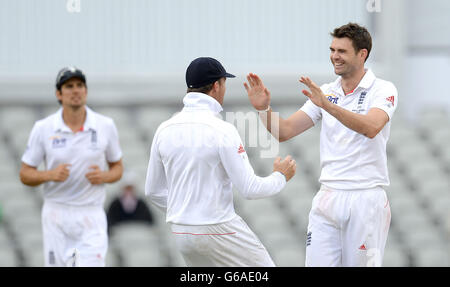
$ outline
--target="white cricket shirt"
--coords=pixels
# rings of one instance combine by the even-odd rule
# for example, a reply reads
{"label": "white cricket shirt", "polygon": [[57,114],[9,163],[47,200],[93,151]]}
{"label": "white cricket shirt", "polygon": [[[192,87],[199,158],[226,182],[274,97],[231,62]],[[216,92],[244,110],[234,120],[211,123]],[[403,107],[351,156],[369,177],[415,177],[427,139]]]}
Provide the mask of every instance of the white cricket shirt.
{"label": "white cricket shirt", "polygon": [[334,82],[321,86],[322,91],[328,96],[328,100],[345,109],[360,114],[367,114],[371,108],[379,108],[386,112],[389,117],[389,121],[375,137],[371,139],[348,128],[331,115],[308,100],[301,108],[312,120],[315,124],[322,119],[320,139],[320,157],[321,173],[319,182],[331,188],[348,190],[372,188],[378,186],[385,186],[389,185],[386,150],[386,144],[389,137],[391,120],[398,103],[398,94],[394,84],[377,78],[369,68],[359,84],[351,94],[345,95],[342,88],[340,77]]}
{"label": "white cricket shirt", "polygon": [[221,105],[214,99],[206,94],[198,93],[189,93],[183,98],[184,106],[181,112],[161,124],[158,128],[153,139],[150,156],[145,187],[145,193],[156,206],[167,212],[166,221],[177,224],[192,225],[204,225],[221,223],[233,219],[236,215],[234,210],[232,189],[233,185],[246,199],[254,199],[270,196],[279,192],[286,185],[286,179],[281,173],[275,172],[265,178],[256,176],[247,156],[237,130],[233,125],[222,120],[217,116],[222,110]]}
{"label": "white cricket shirt", "polygon": [[104,184],[92,185],[84,175],[90,171],[89,166],[98,165],[101,170],[108,170],[107,162],[116,162],[121,159],[122,153],[119,142],[117,129],[112,119],[99,114],[86,107],[86,119],[81,131],[74,133],[63,121],[61,108],[54,114],[36,122],[32,129],[25,152],[22,157],[22,162],[33,167],[37,167],[44,161],[46,170],[51,170],[62,164],[71,164],[69,177],[63,182],[56,182],[52,181],[44,183],[44,200],[52,202],[78,206],[95,205],[93,206],[103,205],[105,197],[105,189]]}

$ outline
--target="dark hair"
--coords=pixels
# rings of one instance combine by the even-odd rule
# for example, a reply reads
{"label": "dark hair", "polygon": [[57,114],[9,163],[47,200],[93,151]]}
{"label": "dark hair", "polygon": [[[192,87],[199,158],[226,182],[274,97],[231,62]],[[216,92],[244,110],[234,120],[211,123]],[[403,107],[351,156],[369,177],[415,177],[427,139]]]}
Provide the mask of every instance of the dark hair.
{"label": "dark hair", "polygon": [[351,40],[356,53],[358,53],[362,49],[366,49],[368,52],[365,61],[368,59],[372,46],[372,39],[370,34],[366,28],[359,25],[355,23],[350,23],[334,29],[333,33],[330,33],[332,37],[338,38],[342,38],[346,37]]}
{"label": "dark hair", "polygon": [[212,89],[215,82],[219,82],[220,85],[220,80],[223,78],[219,78],[221,79],[218,79],[212,83],[209,84],[198,88],[187,88],[187,93],[192,92],[204,93],[205,94],[209,93]]}
{"label": "dark hair", "polygon": [[197,88],[187,88],[187,93],[192,92],[197,92],[206,94],[211,91],[214,84],[214,81],[213,83]]}

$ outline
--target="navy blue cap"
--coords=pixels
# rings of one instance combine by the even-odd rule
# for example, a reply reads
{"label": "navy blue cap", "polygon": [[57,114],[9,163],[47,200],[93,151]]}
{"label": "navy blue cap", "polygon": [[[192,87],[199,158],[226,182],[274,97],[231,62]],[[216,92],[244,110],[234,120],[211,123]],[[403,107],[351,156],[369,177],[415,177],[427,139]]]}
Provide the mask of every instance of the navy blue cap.
{"label": "navy blue cap", "polygon": [[213,58],[207,57],[201,57],[192,61],[188,67],[186,71],[186,83],[189,88],[199,88],[205,86],[214,82],[218,80],[223,77],[234,78],[235,76],[226,72],[224,67],[222,66],[220,62]]}
{"label": "navy blue cap", "polygon": [[73,78],[78,78],[83,81],[86,85],[86,78],[82,71],[79,69],[75,67],[71,66],[63,68],[59,71],[57,76],[56,83],[56,87],[59,91],[61,89],[62,85],[70,79]]}

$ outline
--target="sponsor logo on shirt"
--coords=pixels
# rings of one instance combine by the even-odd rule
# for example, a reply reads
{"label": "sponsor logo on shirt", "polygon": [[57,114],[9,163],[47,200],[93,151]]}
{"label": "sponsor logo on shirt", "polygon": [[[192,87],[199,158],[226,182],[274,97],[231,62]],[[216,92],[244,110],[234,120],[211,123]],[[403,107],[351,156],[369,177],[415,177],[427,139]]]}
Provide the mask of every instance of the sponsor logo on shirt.
{"label": "sponsor logo on shirt", "polygon": [[332,95],[326,95],[328,100],[332,103],[336,104],[338,103],[338,99],[340,99],[336,96]]}
{"label": "sponsor logo on shirt", "polygon": [[241,143],[238,149],[238,154],[246,153],[245,152],[245,151],[242,145]]}
{"label": "sponsor logo on shirt", "polygon": [[52,148],[62,148],[66,147],[67,139],[59,136],[53,136],[49,138],[52,140]]}

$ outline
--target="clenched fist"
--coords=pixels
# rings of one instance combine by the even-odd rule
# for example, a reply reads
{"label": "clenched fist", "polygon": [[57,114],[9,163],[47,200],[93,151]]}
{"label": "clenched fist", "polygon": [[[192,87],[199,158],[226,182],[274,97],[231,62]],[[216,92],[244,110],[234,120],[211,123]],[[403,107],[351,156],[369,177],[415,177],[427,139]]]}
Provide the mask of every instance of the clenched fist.
{"label": "clenched fist", "polygon": [[103,171],[97,165],[93,165],[88,168],[92,171],[89,172],[85,175],[88,180],[89,180],[91,184],[100,184],[104,183],[103,176]]}
{"label": "clenched fist", "polygon": [[288,154],[282,161],[280,157],[276,158],[274,162],[274,171],[276,171],[280,172],[286,177],[286,181],[289,181],[294,175],[296,171],[296,163],[294,159],[289,155]]}
{"label": "clenched fist", "polygon": [[60,164],[54,169],[50,171],[50,180],[52,181],[61,182],[65,181],[68,177],[70,173],[69,166],[70,168],[71,164]]}

